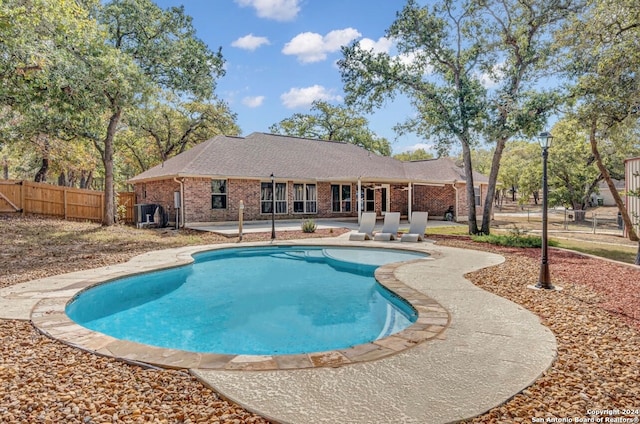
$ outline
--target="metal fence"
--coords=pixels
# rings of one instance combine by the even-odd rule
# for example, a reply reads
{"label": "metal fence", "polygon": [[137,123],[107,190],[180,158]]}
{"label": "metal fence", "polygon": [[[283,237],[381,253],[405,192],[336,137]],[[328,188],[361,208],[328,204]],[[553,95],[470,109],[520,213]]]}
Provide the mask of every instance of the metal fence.
{"label": "metal fence", "polygon": [[[596,211],[590,211],[566,209],[548,209],[548,221],[550,230],[569,231],[597,234],[604,234],[625,236],[624,224],[620,215],[608,213],[603,214]],[[540,209],[525,209],[517,214],[521,221],[531,224],[541,223],[541,213]]]}

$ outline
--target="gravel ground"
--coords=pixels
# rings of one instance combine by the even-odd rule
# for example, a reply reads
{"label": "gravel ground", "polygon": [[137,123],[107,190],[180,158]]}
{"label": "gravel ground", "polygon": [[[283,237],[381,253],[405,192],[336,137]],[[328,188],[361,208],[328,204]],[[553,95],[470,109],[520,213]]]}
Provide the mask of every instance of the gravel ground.
{"label": "gravel ground", "polygon": [[[468,422],[533,422],[535,417],[586,418],[599,411],[612,412],[603,418],[640,417],[637,413],[625,413],[624,409],[640,409],[640,269],[550,249],[550,266],[553,283],[564,288],[559,292],[533,291],[525,287],[537,281],[539,266],[539,250],[507,249],[475,244],[464,237],[436,237],[439,244],[496,251],[508,258],[504,264],[470,274],[468,278],[481,287],[520,304],[537,314],[558,338],[557,361],[533,385],[504,404]],[[27,322],[0,320],[0,421],[4,423],[117,423],[157,422],[180,423],[266,423],[264,419],[224,400],[183,371],[147,369],[82,352],[42,336]],[[145,251],[184,245],[235,241],[220,236],[159,230],[137,230],[125,227],[102,228],[94,224],[65,222],[35,218],[0,218],[0,287],[35,278],[125,261]],[[309,236],[300,232],[280,233],[279,239]],[[257,234],[249,239],[268,239],[270,234]],[[316,236],[338,235],[327,232],[317,232]]]}

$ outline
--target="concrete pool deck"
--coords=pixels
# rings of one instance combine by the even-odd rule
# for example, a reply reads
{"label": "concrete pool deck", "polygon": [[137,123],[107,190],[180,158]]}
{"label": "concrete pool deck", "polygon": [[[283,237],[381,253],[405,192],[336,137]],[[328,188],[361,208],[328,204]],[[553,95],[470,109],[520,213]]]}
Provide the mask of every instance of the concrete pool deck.
{"label": "concrete pool deck", "polygon": [[[479,415],[502,403],[534,382],[554,361],[556,354],[556,337],[533,314],[518,305],[480,289],[464,278],[464,273],[501,263],[505,258],[495,254],[444,247],[433,243],[365,242],[349,242],[347,234],[337,238],[275,242],[279,245],[312,244],[329,244],[333,246],[407,248],[428,252],[436,259],[415,261],[394,267],[392,274],[405,285],[435,301],[449,312],[449,327],[425,341],[378,359],[313,368],[243,371],[221,368],[195,368],[196,362],[181,362],[181,352],[165,349],[164,354],[178,367],[190,368],[193,374],[225,397],[267,418],[281,423],[334,422],[418,423],[449,422]],[[172,249],[138,256],[128,263],[41,279],[0,289],[0,318],[30,320],[43,323],[56,320],[68,300],[84,287],[125,275],[186,263],[194,252],[221,247],[217,245]],[[129,343],[73,326],[56,328],[52,336],[86,349],[127,360],[144,361],[144,351],[131,352]],[[269,245],[272,243],[233,243],[225,247]],[[120,349],[115,352],[103,348],[117,342]],[[266,359],[249,358],[259,363]]]}

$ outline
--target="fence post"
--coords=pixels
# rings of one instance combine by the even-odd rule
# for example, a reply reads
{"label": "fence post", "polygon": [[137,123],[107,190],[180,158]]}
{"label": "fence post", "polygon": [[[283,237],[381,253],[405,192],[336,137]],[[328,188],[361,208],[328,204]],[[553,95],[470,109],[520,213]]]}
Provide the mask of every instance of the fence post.
{"label": "fence post", "polygon": [[597,215],[594,211],[592,218],[593,218],[593,234],[596,234],[597,219]]}
{"label": "fence post", "polygon": [[105,219],[104,195],[104,192],[103,192],[100,197],[100,201],[101,217],[100,222],[103,223]]}
{"label": "fence post", "polygon": [[68,217],[67,208],[68,210],[67,193],[67,189],[65,188],[63,188],[63,206],[64,218],[66,221]]}
{"label": "fence post", "polygon": [[23,179],[20,183],[20,192],[21,206],[22,212],[20,213],[24,216],[26,212],[26,191],[25,182]]}

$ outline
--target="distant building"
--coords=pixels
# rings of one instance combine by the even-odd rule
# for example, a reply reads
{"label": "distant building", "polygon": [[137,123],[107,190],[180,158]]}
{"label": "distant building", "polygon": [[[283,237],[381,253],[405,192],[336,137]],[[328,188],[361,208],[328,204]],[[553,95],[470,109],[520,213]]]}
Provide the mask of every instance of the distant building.
{"label": "distant building", "polygon": [[640,197],[636,196],[631,196],[627,193],[631,191],[640,194],[640,157],[632,158],[625,160],[625,183],[626,203],[626,207],[631,219],[636,225],[636,231],[640,233]]}
{"label": "distant building", "polygon": [[[597,193],[591,193],[590,200],[591,206],[616,206],[616,204],[612,194],[606,181],[600,181],[597,188]],[[623,193],[625,189],[625,181],[613,179],[614,186],[619,193]]]}

